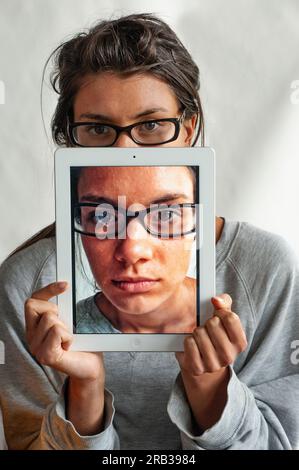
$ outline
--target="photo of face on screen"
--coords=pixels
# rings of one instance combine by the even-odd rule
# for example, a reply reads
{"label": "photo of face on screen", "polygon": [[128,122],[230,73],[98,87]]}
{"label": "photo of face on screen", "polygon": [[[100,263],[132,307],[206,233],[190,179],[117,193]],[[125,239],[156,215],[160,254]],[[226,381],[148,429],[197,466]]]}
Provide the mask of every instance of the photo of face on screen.
{"label": "photo of face on screen", "polygon": [[131,333],[156,334],[171,333],[175,334],[190,333],[199,325],[199,232],[200,216],[198,194],[199,168],[190,166],[81,166],[71,168],[72,253],[73,299],[73,328],[75,334],[108,334]]}

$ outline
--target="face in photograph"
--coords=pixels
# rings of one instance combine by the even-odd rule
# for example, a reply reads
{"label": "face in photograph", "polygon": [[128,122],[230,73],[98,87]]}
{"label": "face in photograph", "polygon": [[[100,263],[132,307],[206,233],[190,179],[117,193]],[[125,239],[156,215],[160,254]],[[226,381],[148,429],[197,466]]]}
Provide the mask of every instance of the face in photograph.
{"label": "face in photograph", "polygon": [[[150,219],[150,229],[155,228],[156,219],[154,215],[144,219],[140,217],[128,218],[124,238],[117,237],[102,239],[92,236],[81,235],[82,244],[96,282],[102,291],[97,300],[99,308],[112,320],[119,325],[126,320],[149,324],[175,323],[183,328],[188,324],[194,326],[196,298],[195,280],[187,277],[187,272],[190,264],[191,248],[194,241],[194,232],[175,238],[161,238],[150,233],[146,229]],[[194,203],[195,175],[189,167],[86,167],[81,172],[78,183],[78,203],[94,203],[117,208],[120,195],[123,199],[130,212],[154,206],[161,205],[165,208]],[[99,217],[95,207],[86,207],[84,217],[99,223]],[[162,217],[166,219],[178,217],[176,211],[163,211]],[[188,229],[192,223],[194,210],[189,207],[183,211],[189,216]],[[184,220],[187,225],[187,215]]]}

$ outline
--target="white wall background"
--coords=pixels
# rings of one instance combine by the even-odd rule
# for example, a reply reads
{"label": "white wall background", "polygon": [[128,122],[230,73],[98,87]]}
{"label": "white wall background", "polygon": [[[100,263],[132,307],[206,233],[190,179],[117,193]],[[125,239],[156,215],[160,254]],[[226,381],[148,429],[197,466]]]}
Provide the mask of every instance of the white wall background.
{"label": "white wall background", "polygon": [[[124,0],[0,0],[0,93],[5,86],[5,103],[0,105],[0,261],[16,246],[44,226],[54,220],[53,146],[48,142],[43,129],[40,111],[40,88],[42,68],[49,54],[61,41],[100,18],[140,11],[156,12],[175,29],[198,63],[201,71],[202,94],[207,124],[207,143],[217,150],[217,214],[232,219],[246,220],[268,230],[279,233],[285,237],[299,254],[298,189],[299,161],[299,93],[290,86],[299,77],[299,2],[295,0],[207,0]],[[55,96],[46,88],[45,93],[46,126],[49,130],[49,119],[55,105]]]}

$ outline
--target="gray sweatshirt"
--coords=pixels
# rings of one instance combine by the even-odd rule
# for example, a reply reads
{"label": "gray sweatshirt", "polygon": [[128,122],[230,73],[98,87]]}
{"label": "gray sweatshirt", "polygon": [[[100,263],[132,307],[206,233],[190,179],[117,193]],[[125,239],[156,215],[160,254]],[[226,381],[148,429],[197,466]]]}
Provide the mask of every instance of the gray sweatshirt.
{"label": "gray sweatshirt", "polygon": [[70,421],[65,419],[64,375],[39,364],[28,351],[24,331],[24,301],[36,290],[56,280],[55,239],[44,239],[9,258],[0,268],[0,340],[5,343],[6,361],[0,367],[0,400],[7,444],[10,449],[142,449],[150,450],[203,449],[290,449],[299,447],[299,279],[298,264],[289,246],[282,238],[244,223],[225,221],[223,232],[217,244],[217,294],[225,292],[230,294],[233,300],[233,309],[240,317],[248,339],[248,348],[238,356],[230,371],[227,402],[219,421],[200,435],[194,425],[175,354],[163,352],[104,352],[106,374],[105,405],[105,426],[101,433],[91,436],[80,436]]}

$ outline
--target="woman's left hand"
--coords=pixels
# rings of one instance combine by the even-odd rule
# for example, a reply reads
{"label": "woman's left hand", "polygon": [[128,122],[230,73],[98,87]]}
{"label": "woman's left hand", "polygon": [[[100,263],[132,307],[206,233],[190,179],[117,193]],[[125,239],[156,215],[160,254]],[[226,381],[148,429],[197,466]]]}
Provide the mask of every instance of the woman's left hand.
{"label": "woman's left hand", "polygon": [[234,362],[239,353],[245,350],[247,346],[246,336],[238,315],[231,311],[232,299],[227,293],[211,299],[215,309],[213,316],[202,326],[195,328],[191,336],[185,337],[184,352],[176,352],[175,354],[180,366],[183,381],[187,397],[200,433],[212,427],[221,417],[227,401],[227,390],[229,379],[228,365]]}
{"label": "woman's left hand", "polygon": [[202,326],[195,328],[191,336],[186,337],[184,344],[184,352],[176,352],[175,354],[182,371],[193,376],[199,376],[205,373],[211,373],[216,372],[234,362],[239,353],[245,350],[247,346],[247,342],[245,333],[238,315],[231,311],[232,301],[231,297],[227,293],[211,299],[215,309],[212,317]]}

